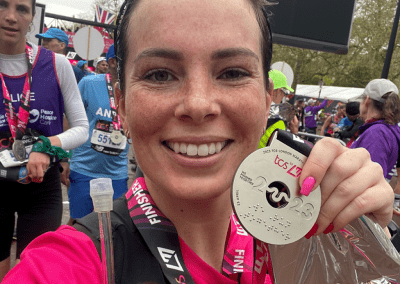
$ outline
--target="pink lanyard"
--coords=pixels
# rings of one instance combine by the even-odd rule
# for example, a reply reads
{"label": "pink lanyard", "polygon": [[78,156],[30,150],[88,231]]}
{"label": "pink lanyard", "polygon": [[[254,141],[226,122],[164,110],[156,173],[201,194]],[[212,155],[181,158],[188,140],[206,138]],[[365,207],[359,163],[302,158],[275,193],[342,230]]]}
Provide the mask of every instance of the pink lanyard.
{"label": "pink lanyard", "polygon": [[115,102],[115,97],[113,87],[111,83],[111,76],[110,74],[106,74],[107,90],[108,88],[110,104],[111,112],[112,119],[113,129],[117,131],[121,129],[121,123],[119,115],[117,113]]}
{"label": "pink lanyard", "polygon": [[21,140],[24,134],[26,129],[29,118],[30,100],[30,92],[32,80],[33,56],[33,48],[26,42],[26,55],[28,63],[28,72],[23,89],[23,92],[20,104],[18,115],[16,114],[15,109],[12,104],[11,97],[7,87],[2,73],[0,73],[0,78],[2,82],[2,86],[3,94],[8,122],[13,139]]}
{"label": "pink lanyard", "polygon": [[[171,241],[178,238],[177,232],[171,221],[167,219],[157,207],[147,190],[144,178],[140,177],[134,181],[131,188],[126,194],[127,203],[131,218],[141,233],[151,251],[157,252],[153,254],[162,266],[164,274],[168,279],[181,279],[178,277],[183,275],[187,283],[193,283],[193,281],[184,263],[178,240],[168,244],[167,240]],[[241,272],[253,272],[252,284],[264,284],[268,269],[272,274],[272,268],[267,245],[257,240],[257,241],[247,234],[240,225],[233,213],[231,219],[231,224],[230,235],[224,257],[223,266],[223,273],[228,276],[238,272],[238,280],[240,284]],[[177,271],[173,269],[165,269],[163,261],[159,259],[159,253],[154,249],[158,246],[165,248],[172,249],[176,254],[180,268],[181,273],[174,275]],[[247,245],[250,237],[254,244],[253,255],[255,254],[254,265],[251,258],[245,258],[245,250],[252,247]],[[243,265],[240,269],[234,264],[235,253],[239,251],[239,260],[243,255]],[[169,283],[176,283],[172,281]]]}

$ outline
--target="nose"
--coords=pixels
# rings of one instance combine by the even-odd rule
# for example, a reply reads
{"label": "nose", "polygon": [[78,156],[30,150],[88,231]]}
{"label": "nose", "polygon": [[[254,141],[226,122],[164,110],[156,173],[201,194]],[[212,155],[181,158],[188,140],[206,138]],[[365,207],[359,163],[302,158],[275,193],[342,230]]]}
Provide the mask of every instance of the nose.
{"label": "nose", "polygon": [[17,21],[16,18],[16,13],[15,9],[8,9],[7,13],[6,14],[6,21],[14,23]]}
{"label": "nose", "polygon": [[191,80],[189,79],[184,89],[181,101],[175,111],[175,116],[181,120],[191,121],[197,124],[203,123],[205,121],[213,119],[221,114],[221,107],[217,99],[217,93],[209,79],[203,79]]}

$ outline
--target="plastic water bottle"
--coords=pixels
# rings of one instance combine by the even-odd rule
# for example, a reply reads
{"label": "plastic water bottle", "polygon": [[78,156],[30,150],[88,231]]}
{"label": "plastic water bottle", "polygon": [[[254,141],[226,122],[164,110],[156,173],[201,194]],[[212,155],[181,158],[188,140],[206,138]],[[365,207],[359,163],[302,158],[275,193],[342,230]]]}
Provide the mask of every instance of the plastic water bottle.
{"label": "plastic water bottle", "polygon": [[110,212],[113,208],[113,193],[112,180],[109,178],[98,178],[90,181],[90,195],[92,199],[94,207],[94,211],[98,213],[100,234],[101,247],[102,255],[102,262],[103,278],[106,283],[110,284],[114,284],[115,279],[114,276],[114,263],[113,248],[111,224]]}
{"label": "plastic water bottle", "polygon": [[11,167],[7,168],[2,167],[1,162],[0,165],[0,180],[12,180],[22,184],[28,184],[32,181],[28,178],[28,171],[26,167],[26,166],[15,167]]}

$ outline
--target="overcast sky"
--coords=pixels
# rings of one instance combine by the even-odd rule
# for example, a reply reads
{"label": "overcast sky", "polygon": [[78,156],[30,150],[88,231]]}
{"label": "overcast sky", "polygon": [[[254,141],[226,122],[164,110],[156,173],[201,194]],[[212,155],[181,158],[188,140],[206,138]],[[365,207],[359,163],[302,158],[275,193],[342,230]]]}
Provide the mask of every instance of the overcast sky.
{"label": "overcast sky", "polygon": [[37,0],[37,4],[38,3],[46,5],[46,12],[55,14],[60,15],[72,17],[73,15],[77,15],[77,14],[90,12],[90,7],[93,2],[92,0]]}

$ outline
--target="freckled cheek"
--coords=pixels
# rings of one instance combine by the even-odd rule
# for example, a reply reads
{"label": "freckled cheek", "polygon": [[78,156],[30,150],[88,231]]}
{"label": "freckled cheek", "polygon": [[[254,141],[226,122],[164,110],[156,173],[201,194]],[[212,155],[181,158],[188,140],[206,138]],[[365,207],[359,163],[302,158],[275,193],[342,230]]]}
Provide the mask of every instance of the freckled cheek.
{"label": "freckled cheek", "polygon": [[140,135],[142,138],[147,135],[153,134],[160,130],[163,126],[167,120],[168,110],[166,104],[160,103],[160,100],[149,98],[149,96],[143,95],[144,96],[139,95],[129,101],[129,107],[127,110],[130,128],[134,135]]}

